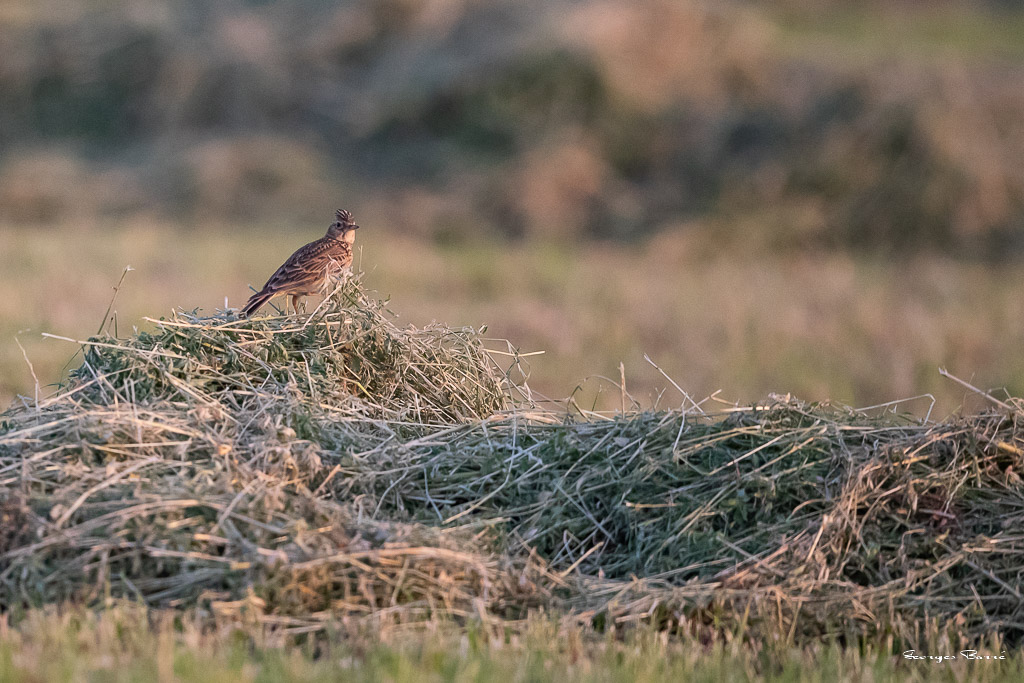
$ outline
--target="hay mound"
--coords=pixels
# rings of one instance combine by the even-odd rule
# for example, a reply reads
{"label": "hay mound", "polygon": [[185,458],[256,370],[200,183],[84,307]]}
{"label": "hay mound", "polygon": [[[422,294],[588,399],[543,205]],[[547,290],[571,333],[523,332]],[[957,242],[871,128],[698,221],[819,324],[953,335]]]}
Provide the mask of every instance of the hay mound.
{"label": "hay mound", "polygon": [[400,610],[402,620],[441,615],[468,616],[483,612],[503,614],[536,603],[540,595],[528,569],[498,557],[474,535],[411,524],[393,524],[355,518],[347,509],[224,458],[176,461],[151,456],[124,461],[93,472],[84,467],[78,482],[52,475],[25,494],[5,489],[0,504],[5,519],[15,523],[19,536],[4,538],[0,599],[6,607],[69,601],[101,604],[109,596],[137,599],[151,606],[200,607],[220,614],[250,607],[266,622],[308,627],[345,614],[368,615]]}
{"label": "hay mound", "polygon": [[350,283],[310,315],[243,320],[179,315],[129,339],[91,339],[69,385],[39,405],[13,409],[0,418],[0,607],[71,601],[101,604],[109,597],[126,597],[157,606],[197,607],[224,614],[248,610],[262,621],[307,631],[344,615],[390,615],[403,621],[434,617],[520,618],[538,606],[585,622],[656,620],[658,624],[810,639],[833,635],[919,637],[922,623],[947,623],[966,638],[993,632],[1012,641],[1024,640],[1024,535],[1024,432],[1018,408],[934,424],[786,401],[709,416],[667,410],[581,422],[508,399],[506,381],[473,330],[399,329],[378,302]]}
{"label": "hay mound", "polygon": [[351,282],[311,315],[238,320],[229,314],[207,319],[182,313],[128,339],[96,338],[84,345],[84,360],[64,389],[38,406],[11,409],[0,424],[0,605],[6,607],[72,600],[90,603],[112,595],[140,599],[151,605],[226,607],[254,600],[269,618],[314,619],[341,613],[371,613],[401,607],[404,614],[466,614],[531,603],[525,564],[500,559],[477,535],[413,524],[396,524],[360,517],[347,502],[325,499],[326,485],[357,453],[380,444],[494,414],[508,405],[502,376],[474,330],[397,328],[379,302]]}
{"label": "hay mound", "polygon": [[468,426],[441,443],[417,444],[403,451],[401,467],[385,447],[361,460],[348,476],[331,482],[336,497],[366,499],[384,518],[445,524],[467,519],[501,521],[507,534],[506,552],[521,556],[540,554],[554,572],[578,577],[566,602],[583,615],[627,622],[646,617],[673,624],[714,624],[719,628],[814,639],[830,634],[860,636],[893,634],[913,640],[924,624],[944,624],[973,637],[993,632],[1015,641],[1024,638],[1024,588],[1020,567],[1024,559],[1024,479],[1024,429],[1018,413],[981,415],[932,425],[788,401],[707,418],[671,412],[630,414],[599,422],[531,424],[509,419]]}
{"label": "hay mound", "polygon": [[71,388],[82,404],[105,405],[121,402],[144,405],[159,402],[214,406],[242,414],[254,408],[266,411],[268,402],[291,400],[303,405],[311,420],[332,413],[420,424],[460,422],[485,417],[508,406],[503,377],[484,351],[477,331],[434,325],[421,330],[396,327],[383,302],[368,296],[355,281],[347,282],[309,316],[260,317],[240,320],[228,315],[209,319],[183,313],[156,322],[156,332],[143,332],[126,339],[95,338],[86,345],[84,364],[72,374]]}

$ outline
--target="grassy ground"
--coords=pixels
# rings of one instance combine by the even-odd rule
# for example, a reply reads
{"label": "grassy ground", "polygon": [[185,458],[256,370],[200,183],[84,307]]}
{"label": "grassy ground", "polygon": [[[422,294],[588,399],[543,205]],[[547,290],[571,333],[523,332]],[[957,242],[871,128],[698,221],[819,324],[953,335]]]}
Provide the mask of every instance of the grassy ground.
{"label": "grassy ground", "polygon": [[[586,402],[603,389],[598,405],[618,407],[620,391],[594,374],[619,379],[619,361],[625,364],[627,386],[643,407],[652,405],[663,388],[662,406],[678,405],[682,398],[644,358],[646,353],[689,393],[701,397],[718,390],[731,401],[759,400],[771,392],[866,405],[932,392],[938,400],[935,415],[958,409],[965,397],[961,388],[937,375],[940,366],[985,388],[1005,387],[1018,395],[1024,392],[1024,363],[1016,341],[1024,335],[1024,266],[995,267],[930,257],[897,264],[828,253],[781,257],[738,248],[729,255],[705,253],[701,239],[670,234],[642,247],[472,243],[455,247],[440,247],[409,239],[369,222],[362,235],[361,263],[368,285],[392,297],[392,308],[406,321],[421,324],[436,320],[455,325],[489,325],[489,335],[510,339],[524,350],[546,352],[531,359],[533,388],[563,398],[582,382]],[[292,249],[320,234],[322,226],[208,228],[188,231],[157,225],[89,230],[3,227],[0,236],[0,400],[4,404],[17,393],[32,395],[33,378],[14,337],[21,341],[42,385],[55,380],[75,347],[39,335],[43,332],[79,338],[95,333],[124,266],[133,266],[115,305],[121,332],[179,306],[186,309],[241,305],[251,284],[258,286]],[[925,399],[907,407],[923,415],[930,402]]]}
{"label": "grassy ground", "polygon": [[[77,612],[34,612],[18,628],[0,627],[0,679],[13,682],[54,681],[189,681],[208,683],[223,681],[426,681],[604,681],[608,682],[769,680],[776,681],[1016,681],[1024,674],[1024,663],[1018,653],[1004,661],[980,660],[914,661],[890,653],[845,651],[829,645],[795,650],[767,644],[759,653],[725,644],[711,646],[688,639],[669,638],[642,630],[629,634],[597,636],[541,620],[529,626],[523,635],[507,636],[480,628],[457,632],[440,625],[409,632],[386,629],[377,634],[342,634],[296,647],[285,647],[279,639],[226,625],[216,629],[200,629],[179,616],[148,620],[141,610],[121,607],[99,616]],[[999,655],[999,651],[979,650],[979,655]],[[933,652],[916,654],[948,654],[939,646]]]}

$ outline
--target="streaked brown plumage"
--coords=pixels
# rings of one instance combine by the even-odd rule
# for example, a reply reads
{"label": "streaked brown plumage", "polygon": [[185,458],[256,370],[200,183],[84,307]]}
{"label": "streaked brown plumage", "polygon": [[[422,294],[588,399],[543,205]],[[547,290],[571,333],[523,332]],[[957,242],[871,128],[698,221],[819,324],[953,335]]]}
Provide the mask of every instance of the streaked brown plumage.
{"label": "streaked brown plumage", "polygon": [[268,280],[261,290],[252,296],[242,310],[242,315],[249,316],[275,296],[282,294],[291,296],[293,310],[297,311],[299,298],[317,293],[327,278],[351,266],[353,255],[352,247],[355,237],[355,230],[360,227],[354,224],[351,214],[344,210],[337,210],[336,221],[329,227],[325,236],[298,249],[285,262]]}

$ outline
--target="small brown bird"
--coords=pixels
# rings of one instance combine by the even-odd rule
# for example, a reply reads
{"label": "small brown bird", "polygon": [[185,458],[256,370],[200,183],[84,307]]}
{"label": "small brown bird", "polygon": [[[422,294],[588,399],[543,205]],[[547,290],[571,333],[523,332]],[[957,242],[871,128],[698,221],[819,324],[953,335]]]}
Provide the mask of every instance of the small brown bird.
{"label": "small brown bird", "polygon": [[360,226],[354,224],[351,213],[339,209],[336,213],[336,221],[330,225],[325,236],[298,249],[285,262],[268,280],[261,290],[252,296],[242,310],[242,315],[249,316],[275,296],[282,294],[291,296],[293,310],[297,312],[298,301],[301,297],[317,293],[327,279],[340,273],[351,266],[353,258],[352,246],[355,240],[355,232]]}

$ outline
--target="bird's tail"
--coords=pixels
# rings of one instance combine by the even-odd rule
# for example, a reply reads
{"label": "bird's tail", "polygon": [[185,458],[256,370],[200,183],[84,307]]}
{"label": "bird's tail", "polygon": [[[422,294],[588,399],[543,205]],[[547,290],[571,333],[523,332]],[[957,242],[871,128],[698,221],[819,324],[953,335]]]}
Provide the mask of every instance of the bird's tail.
{"label": "bird's tail", "polygon": [[266,303],[273,297],[274,293],[263,290],[253,295],[248,301],[240,313],[246,317],[250,316]]}

